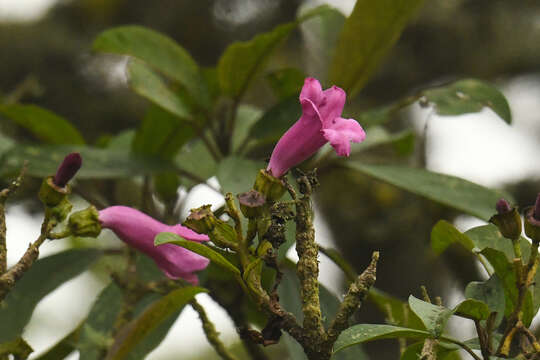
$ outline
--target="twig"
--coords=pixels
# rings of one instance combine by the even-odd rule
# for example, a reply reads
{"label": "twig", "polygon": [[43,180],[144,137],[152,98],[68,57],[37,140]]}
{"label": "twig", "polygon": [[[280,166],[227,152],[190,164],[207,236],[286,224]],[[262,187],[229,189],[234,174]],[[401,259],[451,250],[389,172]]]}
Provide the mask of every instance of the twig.
{"label": "twig", "polygon": [[42,222],[41,233],[35,242],[30,244],[26,252],[25,253],[16,264],[0,277],[0,301],[2,301],[15,284],[32,265],[39,255],[39,248],[46,239],[48,238],[51,231],[56,224],[56,220],[52,219],[50,213],[46,211],[43,223]]}
{"label": "twig", "polygon": [[450,338],[445,336],[441,336],[440,339],[441,340],[449,342],[455,344],[459,346],[468,353],[476,360],[482,360],[479,356],[474,353],[474,352],[469,346],[462,342],[458,340]]}
{"label": "twig", "polygon": [[21,170],[18,176],[15,180],[11,182],[9,186],[1,191],[0,192],[0,275],[4,274],[7,270],[7,248],[6,243],[7,233],[5,213],[5,204],[9,195],[17,189],[21,185],[22,181],[27,169],[27,162],[25,161]]}
{"label": "twig", "polygon": [[340,306],[335,318],[332,322],[327,331],[327,342],[332,345],[343,330],[347,328],[349,324],[348,320],[357,309],[361,306],[371,287],[375,282],[376,278],[376,269],[379,256],[379,252],[375,251],[372,255],[372,259],[370,264],[364,271],[351,285]]}
{"label": "twig", "polygon": [[207,315],[203,307],[194,299],[189,302],[192,307],[198,314],[201,320],[203,329],[207,339],[212,346],[220,357],[225,360],[236,360],[236,357],[233,356],[219,339],[219,334],[216,330],[214,324],[210,320]]}

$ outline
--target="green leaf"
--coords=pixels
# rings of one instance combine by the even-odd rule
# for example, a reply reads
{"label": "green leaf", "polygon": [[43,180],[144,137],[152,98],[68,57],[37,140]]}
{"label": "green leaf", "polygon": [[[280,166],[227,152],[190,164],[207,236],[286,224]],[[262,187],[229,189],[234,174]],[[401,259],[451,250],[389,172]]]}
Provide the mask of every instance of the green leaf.
{"label": "green leaf", "polygon": [[396,42],[404,28],[423,3],[423,0],[381,0],[377,1],[365,0],[357,0],[352,13],[345,22],[339,39],[330,70],[330,82],[344,88],[352,98],[362,87],[380,64],[383,58]]}
{"label": "green leaf", "polygon": [[422,338],[420,339],[431,337],[430,333],[426,331],[389,325],[375,324],[359,324],[351,327],[342,332],[334,345],[334,353],[336,353],[351,346],[374,340],[400,338]]}
{"label": "green leaf", "polygon": [[0,343],[0,357],[7,359],[15,359],[13,360],[27,359],[34,350],[23,338],[19,337],[9,342]]}
{"label": "green leaf", "polygon": [[489,189],[482,186],[457,177],[433,172],[423,169],[402,166],[384,165],[366,165],[355,162],[347,162],[346,165],[363,173],[403,189],[464,212],[487,221],[494,213],[494,205],[501,198],[512,199],[510,195],[501,191]]}
{"label": "green leaf", "polygon": [[489,308],[490,312],[498,312],[495,321],[495,325],[498,326],[501,322],[505,313],[505,291],[502,283],[498,276],[494,274],[490,278],[490,279],[484,282],[470,282],[465,289],[465,297],[468,299],[475,299],[484,302]]}
{"label": "green leaf", "polygon": [[284,100],[291,97],[296,97],[297,99],[303,85],[306,76],[304,72],[296,68],[284,68],[271,72],[266,75],[266,79],[275,94],[279,100]]}
{"label": "green leaf", "polygon": [[37,138],[47,143],[56,144],[84,144],[85,142],[81,134],[69,121],[50,111],[34,105],[8,104],[6,105],[0,105],[0,113],[13,121],[18,125],[28,130]]}
{"label": "green leaf", "polygon": [[419,103],[426,106],[432,103],[439,115],[458,115],[480,111],[485,107],[491,108],[499,117],[509,124],[512,120],[509,104],[504,96],[497,88],[490,84],[476,79],[463,79],[445,86],[440,87],[423,91],[423,100]]}
{"label": "green leaf", "polygon": [[127,70],[130,87],[138,94],[171,113],[183,119],[191,119],[191,110],[188,104],[179,96],[172,91],[165,83],[160,76],[141,61],[132,60],[128,63]]}
{"label": "green leaf", "polygon": [[167,76],[177,81],[188,89],[193,98],[197,100],[201,105],[205,105],[209,104],[209,96],[208,91],[204,86],[206,83],[200,74],[198,65],[193,59],[188,52],[179,45],[172,39],[167,36],[150,29],[139,26],[121,26],[104,31],[98,35],[93,44],[93,50],[97,51],[127,55],[134,57],[145,62]]}
{"label": "green leaf", "polygon": [[102,354],[114,341],[112,334],[117,315],[120,311],[123,303],[123,295],[122,291],[114,282],[105,287],[98,296],[92,307],[86,320],[82,326],[80,338],[77,344],[80,356],[80,360],[98,360],[102,358]]}
{"label": "green leaf", "polygon": [[82,328],[79,326],[63,338],[50,348],[44,353],[35,358],[35,360],[53,360],[64,359],[74,351],[76,350],[76,344],[80,336],[81,330]]}
{"label": "green leaf", "polygon": [[149,334],[180,309],[184,307],[196,294],[207,291],[205,289],[197,287],[184,287],[173,291],[153,303],[139,316],[124,327],[116,337],[115,341],[106,357],[107,360],[119,360],[127,358],[132,350]]}
{"label": "green leaf", "polygon": [[458,230],[450,223],[444,220],[440,220],[433,228],[431,234],[431,245],[432,249],[436,255],[439,255],[446,250],[447,247],[454,243],[458,243],[464,246],[467,250],[472,251],[475,245],[471,239],[466,235],[462,233]]}
{"label": "green leaf", "polygon": [[227,94],[236,98],[240,98],[248,87],[250,83],[261,70],[264,66],[275,49],[288,37],[292,30],[302,22],[314,16],[320,15],[329,9],[327,6],[320,6],[300,18],[296,21],[278,26],[270,32],[257,35],[251,40],[243,42],[236,42],[230,45],[224,52],[219,60],[217,68],[220,85],[223,91]]}
{"label": "green leaf", "polygon": [[251,129],[249,137],[257,141],[258,146],[275,142],[283,135],[283,133],[297,121],[301,115],[301,107],[298,100],[298,96],[296,95],[282,101],[268,110],[264,114],[255,124]]}
{"label": "green leaf", "polygon": [[31,176],[44,177],[55,173],[58,166],[67,154],[73,152],[79,152],[84,160],[84,165],[77,174],[77,178],[81,179],[102,178],[128,178],[137,175],[142,175],[170,171],[173,167],[171,163],[154,157],[134,157],[125,152],[112,149],[103,149],[87,146],[49,146],[27,145],[25,146],[17,146],[5,154],[0,172],[2,175],[18,172],[26,159],[29,163],[27,174]]}
{"label": "green leaf", "polygon": [[[515,256],[512,242],[508,239],[504,238],[496,226],[492,224],[486,224],[488,225],[479,226],[468,230],[465,234],[467,236],[472,240],[475,245],[475,252],[479,252],[488,247],[500,251],[505,254],[508,261],[512,262]],[[521,236],[520,243],[524,260],[527,261],[530,253],[530,242]]]}
{"label": "green leaf", "polygon": [[249,143],[252,139],[250,137],[250,132],[253,125],[261,118],[262,114],[262,110],[256,107],[249,105],[240,105],[237,112],[235,122],[234,136],[232,140],[232,145],[233,153],[245,153],[246,147],[245,145]]}
{"label": "green leaf", "polygon": [[428,331],[435,337],[439,337],[443,332],[447,321],[453,313],[453,311],[444,307],[432,304],[421,300],[411,295],[408,302],[411,309],[420,319],[423,323]]}
{"label": "green leaf", "polygon": [[21,334],[29,320],[36,306],[43,298],[65,282],[73,278],[81,273],[85,270],[101,255],[101,251],[88,249],[84,250],[69,250],[37,260],[32,266],[16,284],[14,288],[8,294],[0,308],[0,317],[2,320],[0,328],[0,343],[9,341],[15,339]]}
{"label": "green leaf", "polygon": [[132,146],[134,154],[151,155],[170,160],[177,154],[180,149],[188,140],[194,136],[194,129],[186,122],[181,120],[170,113],[156,106],[152,106],[147,112],[139,128],[136,133]]}
{"label": "green leaf", "polygon": [[15,146],[16,142],[12,139],[0,133],[0,157],[14,146]]}
{"label": "green leaf", "polygon": [[257,174],[260,169],[265,167],[264,163],[234,156],[230,156],[222,160],[219,164],[217,172],[217,177],[223,192],[231,192],[234,194],[242,193],[250,190],[253,186]]}
{"label": "green leaf", "polygon": [[[218,165],[202,141],[196,140],[183,147],[182,148],[173,161],[179,168],[187,171],[205,180],[215,175]],[[197,185],[195,184],[187,184],[190,185]]]}
{"label": "green leaf", "polygon": [[[480,253],[489,261],[498,277],[501,279],[505,292],[505,315],[509,316],[515,308],[518,301],[518,291],[516,283],[517,279],[512,263],[509,262],[506,255],[501,251],[490,248],[485,248]],[[533,313],[532,294],[528,290],[522,307],[523,313],[523,322],[525,326],[529,326],[535,314]]]}
{"label": "green leaf", "polygon": [[158,234],[155,238],[154,245],[157,246],[168,243],[174,244],[180,246],[207,258],[216,264],[229,271],[235,274],[240,275],[240,270],[232,264],[220,254],[209,247],[199,243],[182,239],[181,237],[172,233],[165,232]]}
{"label": "green leaf", "polygon": [[415,329],[424,330],[425,326],[415,313],[411,311],[409,304],[378,289],[372,287],[368,294],[368,299],[384,314],[389,318],[393,319],[396,325]]}
{"label": "green leaf", "polygon": [[474,320],[487,320],[490,314],[490,310],[487,304],[481,301],[473,299],[467,299],[456,306],[453,311],[456,315]]}

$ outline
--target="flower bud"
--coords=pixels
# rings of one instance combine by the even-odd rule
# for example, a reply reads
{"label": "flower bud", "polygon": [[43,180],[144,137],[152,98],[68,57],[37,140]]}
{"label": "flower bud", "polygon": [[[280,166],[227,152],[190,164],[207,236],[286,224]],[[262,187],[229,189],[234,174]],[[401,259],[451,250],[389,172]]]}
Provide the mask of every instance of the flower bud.
{"label": "flower bud", "polygon": [[75,175],[82,166],[82,158],[80,154],[76,152],[75,153],[71,153],[66,156],[63,161],[58,168],[53,180],[54,184],[59,187],[65,187],[67,184]]}
{"label": "flower bud", "polygon": [[254,189],[264,195],[267,200],[272,201],[276,201],[280,199],[284,194],[286,190],[282,180],[271,175],[267,170],[261,169],[257,175],[254,186]]}
{"label": "flower bud", "polygon": [[262,214],[263,208],[266,202],[265,196],[261,193],[253,189],[249,191],[238,195],[237,195],[239,202],[241,211],[244,216],[249,219],[253,219],[258,217]]}
{"label": "flower bud", "polygon": [[69,217],[68,224],[68,228],[72,235],[76,236],[87,237],[96,237],[100,234],[101,230],[101,225],[99,219],[99,213],[93,205],[85,209],[74,213]]}
{"label": "flower bud", "polygon": [[497,226],[499,230],[504,237],[512,240],[516,240],[520,237],[522,230],[522,224],[520,215],[515,207],[511,207],[509,203],[504,199],[500,199],[496,205],[497,214],[491,217],[489,221]]}
{"label": "flower bud", "polygon": [[68,184],[68,183],[80,168],[82,164],[82,159],[79,153],[71,153],[66,156],[60,165],[55,175],[47,177],[42,182],[38,196],[43,204],[48,207],[54,207],[60,204],[65,197],[71,193],[71,189]]}
{"label": "flower bud", "polygon": [[526,208],[524,212],[525,224],[525,232],[528,237],[535,243],[540,243],[540,194],[538,194],[535,205],[530,207]]}

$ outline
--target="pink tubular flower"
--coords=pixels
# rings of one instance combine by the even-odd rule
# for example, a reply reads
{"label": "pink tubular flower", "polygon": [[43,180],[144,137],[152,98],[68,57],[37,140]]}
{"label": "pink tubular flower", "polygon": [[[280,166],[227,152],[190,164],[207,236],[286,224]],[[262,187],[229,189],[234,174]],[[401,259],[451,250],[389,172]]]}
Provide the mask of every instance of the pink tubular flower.
{"label": "pink tubular flower", "polygon": [[207,236],[199,234],[186,227],[180,225],[168,226],[135,209],[123,206],[112,206],[99,211],[99,220],[102,227],[110,229],[124,242],[151,257],[166,276],[173,279],[182,278],[193,284],[198,284],[197,275],[193,272],[203,270],[209,263],[208,259],[183,248],[172,244],[164,244],[154,247],[154,237],[161,232],[170,232],[178,235],[185,239],[198,242],[210,240]]}
{"label": "pink tubular flower", "polygon": [[345,119],[340,117],[345,103],[346,95],[345,91],[338,87],[334,86],[323,91],[321,85],[317,79],[307,77],[299,97],[302,108],[302,116],[281,138],[273,150],[267,170],[275,177],[280,177],[292,167],[308,158],[328,141],[340,156],[350,156],[350,142],[362,142],[365,138],[365,132],[357,121],[353,119]]}

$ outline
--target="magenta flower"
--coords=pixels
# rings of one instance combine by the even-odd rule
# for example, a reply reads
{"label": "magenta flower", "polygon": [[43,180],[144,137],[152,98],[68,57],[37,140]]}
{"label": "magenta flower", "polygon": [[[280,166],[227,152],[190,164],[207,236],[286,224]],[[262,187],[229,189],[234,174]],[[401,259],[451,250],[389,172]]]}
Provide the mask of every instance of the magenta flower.
{"label": "magenta flower", "polygon": [[350,156],[350,142],[362,142],[365,138],[365,132],[357,121],[353,119],[345,119],[340,117],[345,103],[346,95],[345,91],[338,87],[334,86],[323,91],[319,81],[313,78],[306,78],[299,98],[302,108],[302,116],[281,138],[273,150],[267,170],[275,177],[279,177],[286,173],[290,168],[307,159],[328,141],[336,151],[339,156]]}
{"label": "magenta flower", "polygon": [[203,270],[209,263],[208,259],[183,248],[172,244],[164,244],[154,247],[154,237],[161,232],[170,232],[178,235],[185,239],[198,242],[210,240],[207,236],[199,234],[186,227],[180,225],[168,226],[135,209],[123,206],[112,206],[99,211],[99,220],[103,228],[111,229],[122,241],[151,257],[166,276],[173,279],[182,278],[193,284],[198,284],[197,275],[193,272]]}

